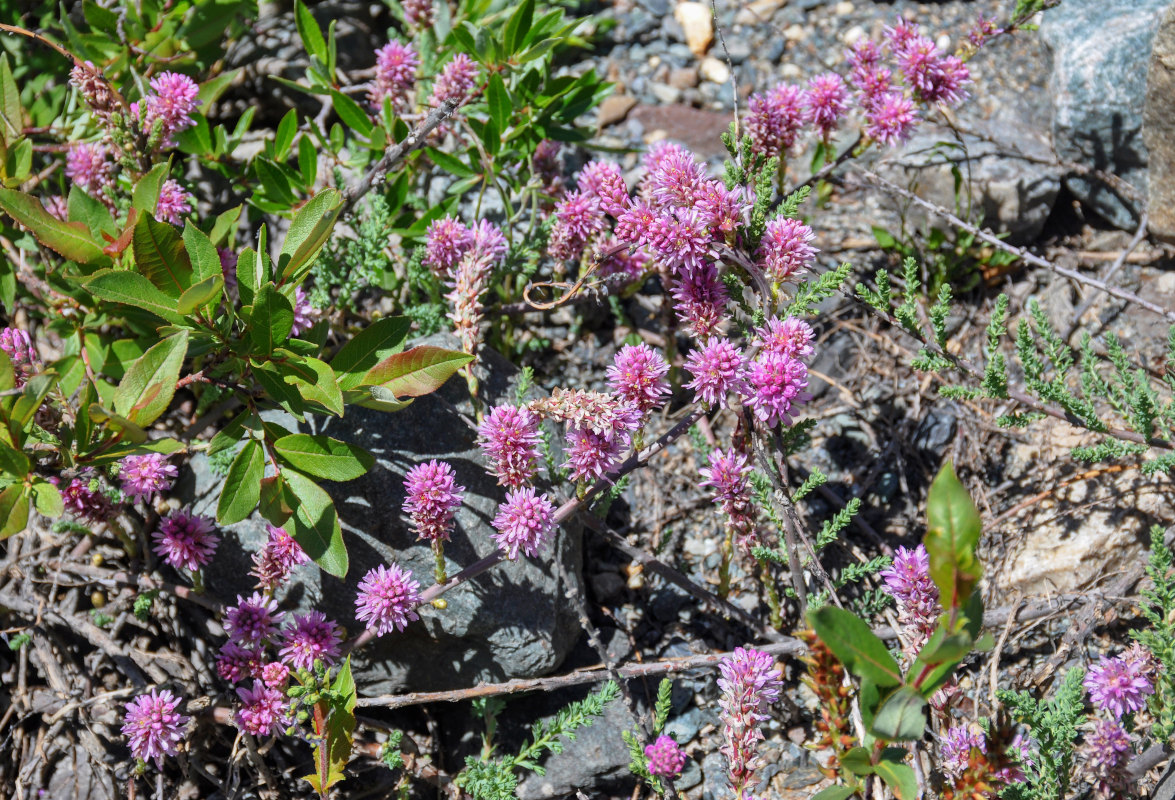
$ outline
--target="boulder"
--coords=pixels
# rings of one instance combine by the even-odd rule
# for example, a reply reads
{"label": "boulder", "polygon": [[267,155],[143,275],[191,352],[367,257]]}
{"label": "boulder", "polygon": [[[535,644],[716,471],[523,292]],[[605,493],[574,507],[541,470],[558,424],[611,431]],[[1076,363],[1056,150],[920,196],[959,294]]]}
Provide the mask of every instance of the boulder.
{"label": "boulder", "polygon": [[700,58],[704,56],[713,42],[714,33],[712,12],[710,6],[704,3],[688,1],[678,3],[674,10],[674,18],[680,25],[683,31],[685,40],[691,52],[696,56]]}
{"label": "boulder", "polygon": [[1147,76],[1146,97],[1142,121],[1143,140],[1148,152],[1148,212],[1150,233],[1165,241],[1175,243],[1175,2],[1167,8],[1154,40]]}
{"label": "boulder", "polygon": [[1148,63],[1163,11],[1172,0],[1136,0],[1130,3],[1114,3],[1101,0],[1067,0],[1057,8],[1046,12],[1039,32],[1051,60],[1052,132],[1057,155],[1064,161],[1107,172],[1122,179],[1128,186],[1073,172],[1066,176],[1066,185],[1083,202],[1110,223],[1126,229],[1135,226],[1147,194],[1147,150],[1141,131],[1147,85]]}
{"label": "boulder", "polygon": [[[345,627],[350,636],[362,631],[354,616],[357,585],[370,568],[395,561],[412,572],[423,588],[433,583],[434,561],[429,544],[417,542],[402,508],[404,475],[412,466],[432,458],[449,461],[466,491],[445,556],[449,576],[495,550],[490,523],[506,493],[484,469],[464,380],[455,375],[434,395],[419,398],[404,410],[390,414],[349,406],[343,419],[308,419],[304,425],[279,412],[273,417],[288,428],[324,434],[365,447],[376,457],[376,466],[361,479],[345,483],[323,483],[338,508],[351,565],[344,581],[325,574],[310,564],[298,567],[276,597],[288,611],[319,610]],[[441,690],[546,673],[558,667],[579,636],[578,616],[567,594],[583,593],[581,532],[566,524],[540,558],[504,563],[444,595],[447,608],[424,607],[404,632],[387,634],[353,654],[353,666],[360,691],[368,695],[406,690]],[[266,541],[265,521],[256,515],[225,530],[215,559],[206,572],[209,591],[227,600],[252,592],[251,557]],[[481,360],[481,388],[490,405],[515,401],[516,369],[497,353],[485,352]],[[196,457],[187,481],[197,512],[213,516],[221,484],[204,457]],[[421,341],[458,350],[457,340],[446,334]]]}

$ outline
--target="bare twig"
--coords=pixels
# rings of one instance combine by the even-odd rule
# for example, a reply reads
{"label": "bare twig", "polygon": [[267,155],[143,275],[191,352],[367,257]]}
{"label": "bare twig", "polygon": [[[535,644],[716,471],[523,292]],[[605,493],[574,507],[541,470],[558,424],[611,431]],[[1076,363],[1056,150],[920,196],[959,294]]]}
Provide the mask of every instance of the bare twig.
{"label": "bare twig", "polygon": [[[1102,276],[1101,280],[1108,284],[1111,279],[1126,262],[1128,258],[1145,237],[1147,227],[1149,220],[1148,213],[1144,210],[1140,216],[1140,223],[1134,235],[1126,247],[1120,252],[1111,265]],[[1072,336],[1079,324],[1080,320],[1096,300],[1096,295],[1092,295],[1083,301],[1073,314],[1068,327],[1062,337],[1067,342]]]}
{"label": "bare twig", "polygon": [[1032,265],[1044,268],[1138,306],[1161,316],[1175,323],[1175,311],[1166,309],[1131,292],[1108,285],[1105,281],[1089,277],[1077,271],[1058,265],[1032,253],[1026,249],[1008,244],[990,232],[966,222],[945,208],[932,203],[868,170],[862,170],[858,175],[888,192],[900,196],[918,206],[946,220],[959,229],[970,233],[988,244],[1012,254]]}
{"label": "bare twig", "polygon": [[342,217],[350,214],[357,202],[368,192],[384,180],[388,172],[395,168],[409,154],[423,145],[428,135],[453,114],[462,98],[451,98],[430,112],[423,122],[406,136],[404,140],[388,148],[378,162],[369,169],[356,184],[347,187],[343,194]]}

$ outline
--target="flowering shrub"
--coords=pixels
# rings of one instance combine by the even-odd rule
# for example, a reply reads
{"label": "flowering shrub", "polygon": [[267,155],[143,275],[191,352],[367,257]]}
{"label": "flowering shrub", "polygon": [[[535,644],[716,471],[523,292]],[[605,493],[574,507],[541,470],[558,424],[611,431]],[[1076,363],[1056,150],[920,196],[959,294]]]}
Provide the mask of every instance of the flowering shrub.
{"label": "flowering shrub", "polygon": [[[253,105],[234,116],[225,110],[238,74],[224,70],[231,43],[257,22],[251,2],[83,4],[82,20],[3,28],[36,55],[0,59],[2,260],[0,354],[0,538],[16,543],[50,529],[85,554],[95,541],[117,544],[120,572],[77,572],[78,585],[135,587],[134,618],[148,626],[160,592],[202,608],[200,634],[224,635],[182,671],[140,666],[95,588],[85,638],[134,667],[127,685],[86,701],[119,698],[123,743],[134,761],[116,775],[129,786],[192,755],[202,726],[233,724],[260,780],[269,783],[269,740],[306,751],[309,788],[325,799],[361,756],[441,781],[398,732],[355,713],[387,699],[358,697],[351,654],[446,613],[445,595],[497,566],[550,553],[562,527],[580,517],[599,529],[630,473],[688,441],[700,457],[692,480],[712,503],[723,528],[703,586],[643,552],[643,559],[757,638],[661,672],[710,667],[727,780],[739,799],[760,796],[765,733],[778,706],[797,692],[776,658],[801,658],[804,684],[817,702],[809,742],[826,783],[815,797],[896,796],[1062,798],[1077,782],[1104,798],[1132,791],[1130,762],[1142,743],[1166,742],[1175,728],[1175,600],[1168,549],[1155,533],[1143,629],[1130,649],[1067,673],[1050,698],[1002,688],[981,725],[968,658],[993,646],[985,627],[978,509],[948,463],[929,490],[924,544],[836,568],[825,552],[861,509],[857,497],[811,533],[796,506],[827,480],[816,471],[793,484],[788,459],[808,445],[819,304],[844,288],[851,265],[820,271],[815,232],[801,211],[834,170],[868,150],[901,144],[921,121],[964,102],[974,87],[966,61],[991,39],[1023,28],[1043,3],[1022,2],[1006,25],[980,20],[958,53],[944,53],[918,26],[899,18],[880,40],[860,39],[844,56],[844,69],[756,91],[724,140],[729,156],[720,179],[688,148],[664,140],[648,148],[635,175],[603,159],[566,174],[560,149],[591,138],[581,120],[610,90],[593,71],[562,64],[592,26],[535,3],[403,1],[391,30],[355,69],[343,68],[336,31],[299,0],[291,10],[306,71],[275,83],[322,106],[314,115],[297,103],[258,138]],[[939,289],[924,332],[918,266],[909,262],[900,299],[883,271],[856,296],[881,319],[925,342],[916,367],[970,375],[979,386],[945,386],[954,398],[997,398],[1079,422],[1105,440],[1076,454],[1087,461],[1147,455],[1144,471],[1170,470],[1172,407],[1111,341],[1112,379],[1085,339],[1078,390],[1068,382],[1075,357],[1035,305],[1015,342],[1027,393],[1010,388],[1007,359],[998,352],[1009,301],[998,304],[983,371],[948,350],[949,284]],[[479,532],[493,552],[449,576],[444,553],[467,497],[453,462],[423,457],[404,468],[402,513],[436,557],[432,579],[390,562],[355,576],[332,488],[376,469],[364,445],[309,431],[308,417],[341,417],[356,406],[391,414],[460,375],[469,396],[481,465],[502,491]],[[548,392],[491,405],[480,382],[489,346],[515,357],[545,344],[519,315],[644,294],[661,302],[661,331],[620,345],[596,382],[563,379]],[[583,610],[581,623],[613,680],[534,727],[523,743],[496,737],[496,686],[473,707],[485,725],[481,751],[443,781],[476,798],[513,797],[520,780],[621,696],[621,678]],[[628,691],[630,772],[655,795],[670,794],[699,754],[667,728],[673,683],[663,680],[648,711]],[[252,517],[265,521],[266,542],[252,555],[251,585],[233,600],[207,594],[204,577],[232,526]],[[302,564],[353,582],[353,619],[285,607],[277,598]],[[189,459],[201,453],[223,478],[212,519],[178,502]],[[67,617],[5,593],[0,602],[34,631]],[[767,618],[730,601],[736,581],[750,582]],[[893,652],[870,618],[893,599]],[[451,349],[412,341],[441,328],[453,333]],[[55,681],[49,645],[36,643],[36,665]],[[800,175],[793,158],[811,146],[812,172]],[[1125,428],[1104,423],[1097,401],[1108,403]]]}

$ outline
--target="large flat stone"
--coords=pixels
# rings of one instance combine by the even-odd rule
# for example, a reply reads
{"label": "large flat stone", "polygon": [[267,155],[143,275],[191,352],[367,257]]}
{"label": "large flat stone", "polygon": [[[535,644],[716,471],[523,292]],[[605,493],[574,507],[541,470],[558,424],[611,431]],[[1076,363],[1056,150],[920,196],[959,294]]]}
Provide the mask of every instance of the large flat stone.
{"label": "large flat stone", "polygon": [[[437,394],[420,398],[403,411],[390,414],[349,407],[343,419],[312,420],[302,427],[286,415],[276,414],[285,426],[325,434],[366,447],[378,460],[372,471],[356,481],[324,485],[338,507],[351,564],[345,580],[335,579],[309,564],[298,568],[277,595],[285,609],[320,610],[355,634],[363,629],[354,619],[356,586],[370,568],[395,561],[411,570],[423,589],[432,583],[433,556],[427,543],[418,543],[402,510],[404,473],[416,464],[434,458],[449,461],[467,492],[445,553],[449,575],[495,550],[490,523],[506,493],[484,470],[464,381],[455,375]],[[421,608],[421,620],[410,624],[404,632],[387,634],[353,655],[356,680],[364,694],[464,687],[480,682],[541,675],[558,667],[579,636],[577,614],[565,595],[583,592],[580,531],[564,525],[554,545],[537,558],[502,564],[445,594],[447,609]],[[251,557],[265,542],[265,522],[256,516],[228,529],[207,577],[209,590],[226,599],[252,592]],[[514,402],[515,368],[495,353],[484,354],[481,386],[490,403]],[[193,459],[194,487],[188,478],[198,512],[214,516],[220,482],[202,457]],[[425,341],[456,349],[456,340],[446,336]]]}

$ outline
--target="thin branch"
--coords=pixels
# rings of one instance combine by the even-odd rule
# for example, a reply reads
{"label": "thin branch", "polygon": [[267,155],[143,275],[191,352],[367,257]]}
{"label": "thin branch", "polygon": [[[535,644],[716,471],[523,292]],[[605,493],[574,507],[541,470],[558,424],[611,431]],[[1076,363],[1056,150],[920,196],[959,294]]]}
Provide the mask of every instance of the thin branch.
{"label": "thin branch", "polygon": [[[1126,247],[1121,251],[1100,279],[1107,284],[1110,280],[1126,262],[1131,253],[1137,248],[1145,236],[1149,220],[1148,212],[1144,210],[1140,216],[1140,223],[1134,235]],[[1073,314],[1068,327],[1061,338],[1065,341],[1069,341],[1079,324],[1080,320],[1096,300],[1096,296],[1090,296],[1083,301]]]}
{"label": "thin branch", "polygon": [[358,201],[367,193],[385,179],[387,174],[411,153],[423,145],[428,135],[453,114],[463,98],[451,98],[438,107],[432,110],[419,126],[409,133],[404,140],[388,148],[378,162],[364,174],[356,184],[345,188],[341,216],[349,215]]}
{"label": "thin branch", "polygon": [[864,179],[890,193],[895,194],[948,221],[954,226],[975,236],[988,244],[1012,254],[1030,264],[1048,269],[1058,274],[1116,297],[1159,315],[1175,323],[1175,311],[1166,309],[1131,292],[1108,285],[1105,281],[1091,278],[1076,271],[1051,262],[1023,248],[1010,245],[993,234],[961,219],[945,208],[932,203],[868,170],[862,170],[860,174]]}

